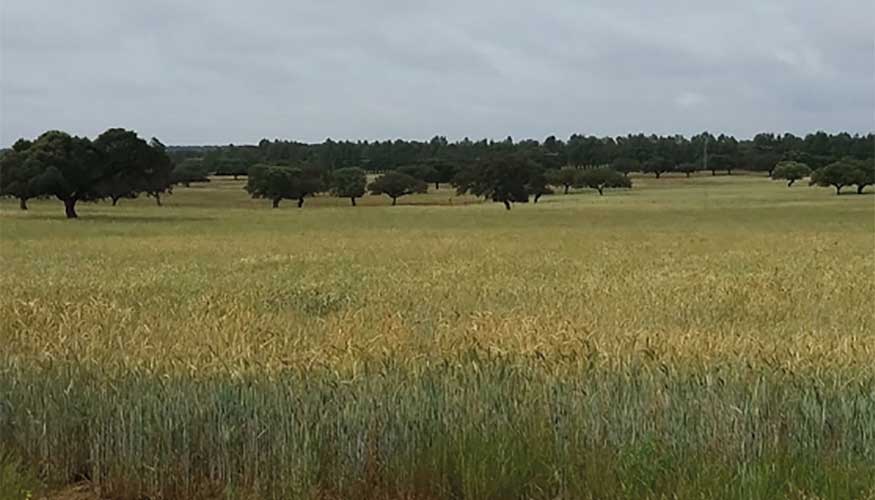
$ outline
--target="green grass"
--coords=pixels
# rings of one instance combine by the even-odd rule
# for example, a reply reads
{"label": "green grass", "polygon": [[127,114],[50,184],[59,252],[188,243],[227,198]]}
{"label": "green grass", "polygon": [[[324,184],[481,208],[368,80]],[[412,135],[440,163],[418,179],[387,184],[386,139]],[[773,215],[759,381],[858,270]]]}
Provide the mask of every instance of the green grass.
{"label": "green grass", "polygon": [[88,479],[115,497],[426,498],[863,498],[875,496],[875,195],[834,196],[831,191],[736,175],[636,179],[634,190],[550,196],[506,212],[502,206],[454,196],[450,189],[404,198],[393,208],[386,197],[364,197],[356,208],[331,197],[309,198],[302,210],[289,201],[276,210],[245,195],[242,181],[223,180],[176,191],[158,208],[148,199],[81,206],[80,220],[66,221],[59,201],[33,201],[25,214],[11,201],[0,202],[0,343],[0,447],[14,453],[50,485]]}

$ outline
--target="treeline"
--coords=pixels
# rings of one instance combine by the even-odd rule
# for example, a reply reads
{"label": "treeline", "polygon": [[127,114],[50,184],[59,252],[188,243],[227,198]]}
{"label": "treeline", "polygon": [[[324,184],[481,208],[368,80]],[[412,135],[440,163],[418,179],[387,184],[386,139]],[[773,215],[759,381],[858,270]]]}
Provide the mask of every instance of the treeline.
{"label": "treeline", "polygon": [[[800,137],[791,134],[777,135],[764,132],[747,141],[722,134],[718,136],[705,132],[689,138],[682,136],[631,135],[616,137],[573,135],[566,141],[551,136],[543,141],[529,139],[516,142],[509,137],[502,141],[485,140],[449,142],[445,137],[437,136],[428,141],[335,141],[328,139],[320,144],[309,144],[293,141],[263,139],[256,145],[171,149],[171,155],[178,160],[200,158],[206,169],[221,175],[245,175],[249,166],[260,163],[278,165],[305,165],[329,169],[358,167],[370,172],[380,172],[426,161],[442,160],[462,164],[498,155],[520,154],[535,159],[547,167],[609,165],[622,172],[639,171],[659,175],[669,172],[690,173],[697,170],[707,170],[715,174],[740,169],[770,173],[781,160],[802,162],[816,169],[843,158],[862,160],[872,159],[875,154],[875,136],[819,132]],[[446,176],[442,182],[450,182]]]}
{"label": "treeline", "polygon": [[[172,192],[173,185],[209,181],[209,175],[248,176],[245,189],[255,198],[269,199],[275,208],[284,199],[296,200],[300,208],[307,197],[321,192],[355,200],[367,193],[391,197],[393,206],[399,197],[427,191],[429,185],[453,184],[458,194],[468,193],[503,204],[509,210],[512,203],[537,202],[541,196],[553,193],[553,188],[592,188],[602,194],[606,188],[630,188],[630,172],[650,173],[656,176],[675,171],[689,176],[699,170],[731,173],[738,169],[764,172],[774,178],[787,179],[789,185],[810,175],[811,184],[834,187],[839,195],[845,186],[857,185],[857,193],[875,182],[875,136],[815,133],[802,138],[791,135],[760,134],[743,142],[729,136],[704,133],[692,137],[631,135],[617,138],[573,135],[566,142],[551,136],[545,140],[461,141],[452,143],[439,136],[427,142],[414,141],[356,142],[327,140],[321,144],[263,140],[256,146],[165,147],[157,138],[147,142],[131,131],[114,127],[92,140],[58,131],[48,131],[33,141],[22,138],[0,156],[0,195],[17,198],[23,210],[31,198],[54,197],[64,202],[67,218],[76,218],[76,202],[112,199],[113,206],[121,199],[146,194],[160,204],[162,194]],[[367,173],[381,174],[368,184]]]}

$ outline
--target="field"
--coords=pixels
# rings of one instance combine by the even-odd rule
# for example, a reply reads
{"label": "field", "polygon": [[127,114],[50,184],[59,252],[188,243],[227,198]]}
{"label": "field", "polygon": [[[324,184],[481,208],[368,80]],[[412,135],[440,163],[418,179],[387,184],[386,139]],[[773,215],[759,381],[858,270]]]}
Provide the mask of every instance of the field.
{"label": "field", "polygon": [[668,498],[827,499],[875,498],[875,197],[786,184],[751,175],[692,177],[636,178],[634,190],[550,196],[507,212],[501,205],[455,196],[449,189],[400,199],[394,208],[386,198],[366,197],[353,209],[346,200],[320,197],[270,210],[268,201],[248,199],[240,181],[224,180],[177,190],[158,208],[150,198],[80,206],[80,220],[65,221],[60,201],[34,201],[26,214],[9,200],[0,203],[0,482],[5,455],[7,476],[33,477],[28,488],[57,488],[82,481],[109,498],[504,499]]}

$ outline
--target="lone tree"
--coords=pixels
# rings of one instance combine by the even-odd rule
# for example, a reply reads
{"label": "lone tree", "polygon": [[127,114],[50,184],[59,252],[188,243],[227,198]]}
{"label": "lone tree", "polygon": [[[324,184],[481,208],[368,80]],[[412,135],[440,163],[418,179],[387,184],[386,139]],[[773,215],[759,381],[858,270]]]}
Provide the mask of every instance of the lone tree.
{"label": "lone tree", "polygon": [[671,163],[662,157],[654,157],[642,164],[641,169],[642,173],[653,173],[658,180],[663,173],[669,172],[671,169]]}
{"label": "lone tree", "polygon": [[19,200],[19,206],[21,210],[27,210],[27,200],[39,196],[38,192],[32,184],[32,180],[36,175],[35,169],[40,166],[37,162],[29,161],[28,151],[33,144],[32,142],[24,139],[19,139],[10,150],[4,152],[0,158],[0,196],[6,196],[13,197]]}
{"label": "lone tree", "polygon": [[315,194],[323,189],[322,182],[318,172],[295,167],[277,166],[259,164],[253,166],[249,169],[246,190],[254,198],[271,199],[273,208],[277,208],[282,199],[296,199],[298,208],[303,206],[305,197]]}
{"label": "lone tree", "polygon": [[852,185],[856,183],[860,174],[857,163],[849,159],[844,159],[825,166],[814,171],[811,176],[810,181],[810,185],[815,185],[825,187],[833,186],[836,190],[836,194],[840,196],[842,188],[848,185]]}
{"label": "lone tree", "polygon": [[575,187],[589,187],[598,191],[599,195],[603,195],[604,188],[631,188],[632,184],[630,179],[622,174],[610,168],[602,167],[589,169],[580,171],[576,179]]}
{"label": "lone tree", "polygon": [[366,191],[366,174],[364,170],[354,167],[342,168],[334,171],[331,180],[331,192],[334,196],[346,198],[350,199],[352,206],[356,206],[356,198],[363,196]]}
{"label": "lone tree", "polygon": [[164,151],[155,150],[133,132],[122,129],[108,129],[93,142],[84,137],[74,137],[59,131],[50,131],[43,134],[28,147],[22,150],[26,157],[23,164],[13,169],[15,182],[27,185],[28,197],[53,196],[64,202],[66,218],[77,218],[75,207],[78,201],[93,201],[109,197],[107,186],[114,182],[129,187],[128,192],[141,192],[145,190],[145,181],[154,177],[156,171],[164,169],[169,161]]}
{"label": "lone tree", "polygon": [[641,166],[640,162],[636,159],[625,157],[621,157],[614,159],[611,163],[611,168],[616,171],[621,173],[625,176],[628,176],[629,173],[634,172],[640,170]]}
{"label": "lone tree", "polygon": [[395,171],[390,171],[378,177],[368,185],[368,189],[372,195],[378,195],[385,194],[391,198],[393,206],[397,204],[397,198],[411,194],[427,192],[427,186],[426,182],[401,172]]}
{"label": "lone tree", "polygon": [[866,186],[875,184],[875,163],[871,160],[856,160],[857,165],[856,172],[854,179],[854,183],[857,187],[857,194],[862,194]]}
{"label": "lone tree", "polygon": [[804,163],[793,161],[783,161],[778,163],[772,171],[772,178],[776,180],[779,179],[783,179],[788,181],[787,186],[790,187],[798,180],[805,178],[811,174],[811,169]]}
{"label": "lone tree", "polygon": [[541,175],[541,166],[521,154],[510,154],[501,156],[492,157],[471,165],[459,174],[454,182],[456,185],[458,194],[470,193],[476,196],[503,203],[507,210],[511,210],[511,203],[527,203],[533,188],[537,188],[539,183],[536,176]]}
{"label": "lone tree", "polygon": [[121,198],[135,198],[142,192],[156,199],[156,203],[160,206],[160,194],[170,189],[173,164],[167,155],[163,144],[154,137],[150,144],[138,137],[136,133],[122,129],[110,129],[99,136],[93,143],[95,147],[101,154],[102,158],[116,174],[101,182],[99,187],[103,196],[111,199],[114,207]]}
{"label": "lone tree", "polygon": [[228,159],[222,159],[216,166],[215,174],[219,176],[232,176],[234,180],[237,180],[239,176],[245,176],[248,174],[249,168],[245,160],[233,158]]}
{"label": "lone tree", "polygon": [[560,169],[552,169],[547,171],[546,178],[549,184],[556,186],[564,186],[564,194],[568,194],[570,189],[575,183],[579,170],[573,167],[567,166]]}
{"label": "lone tree", "polygon": [[685,162],[678,165],[675,170],[679,172],[684,173],[687,178],[688,178],[694,173],[701,169],[698,164],[694,162]]}
{"label": "lone tree", "polygon": [[208,175],[209,168],[200,158],[188,158],[175,166],[171,173],[170,179],[172,184],[180,184],[188,188],[192,183],[203,183],[210,182]]}

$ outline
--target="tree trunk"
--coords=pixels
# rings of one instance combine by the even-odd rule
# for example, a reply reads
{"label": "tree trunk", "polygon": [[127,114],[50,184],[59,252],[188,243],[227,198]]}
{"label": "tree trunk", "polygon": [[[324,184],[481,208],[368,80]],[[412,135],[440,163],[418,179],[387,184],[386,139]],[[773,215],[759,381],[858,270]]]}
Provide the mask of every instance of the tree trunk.
{"label": "tree trunk", "polygon": [[689,178],[691,174],[690,172],[685,172],[686,177]]}
{"label": "tree trunk", "polygon": [[537,203],[542,195],[543,194],[537,193],[539,194],[535,194],[534,197],[533,202],[536,203]]}
{"label": "tree trunk", "polygon": [[841,190],[843,186],[844,185],[838,184],[834,185],[834,186],[836,189],[836,194],[839,195],[841,194]]}
{"label": "tree trunk", "polygon": [[438,190],[439,188],[439,182],[435,182],[435,189]]}
{"label": "tree trunk", "polygon": [[356,205],[355,197],[350,197],[351,204],[354,208]]}
{"label": "tree trunk", "polygon": [[732,175],[732,169],[727,169],[727,175]]}
{"label": "tree trunk", "polygon": [[569,192],[569,187],[570,187],[569,185],[565,185],[564,190],[564,194],[566,194],[566,196]]}
{"label": "tree trunk", "polygon": [[790,179],[787,185],[787,187],[792,187],[793,183],[794,185],[795,179]]}
{"label": "tree trunk", "polygon": [[236,180],[238,179],[238,175],[234,174],[236,175],[233,175],[233,179]]}
{"label": "tree trunk", "polygon": [[118,201],[121,198],[117,196],[111,196],[112,204],[112,206],[116,206]]}
{"label": "tree trunk", "polygon": [[65,205],[65,214],[68,219],[77,218],[78,216],[75,210],[76,198],[68,198],[63,200]]}
{"label": "tree trunk", "polygon": [[857,194],[862,194],[866,186],[866,184],[859,184],[857,187]]}
{"label": "tree trunk", "polygon": [[160,195],[161,194],[157,192],[153,194],[156,201],[156,205],[158,206],[162,206]]}
{"label": "tree trunk", "polygon": [[716,176],[717,174],[716,175],[716,171],[717,170],[713,169],[710,171],[712,172],[712,176]]}
{"label": "tree trunk", "polygon": [[603,186],[597,186],[596,188],[600,196],[603,196]]}
{"label": "tree trunk", "polygon": [[278,208],[280,202],[280,198],[276,198],[272,200],[272,208]]}
{"label": "tree trunk", "polygon": [[655,172],[656,178],[657,179],[659,179],[661,175],[661,172]]}
{"label": "tree trunk", "polygon": [[187,188],[190,187],[190,183],[188,182],[182,182],[183,186]]}
{"label": "tree trunk", "polygon": [[395,206],[397,201],[397,197],[392,197],[392,206]]}
{"label": "tree trunk", "polygon": [[509,200],[503,200],[503,202],[505,206],[506,210],[511,210],[511,204]]}
{"label": "tree trunk", "polygon": [[21,210],[28,210],[26,198],[19,198],[19,206]]}
{"label": "tree trunk", "polygon": [[304,197],[300,197],[299,199],[298,197],[298,202],[297,204],[298,208],[302,208],[302,207],[304,203]]}

